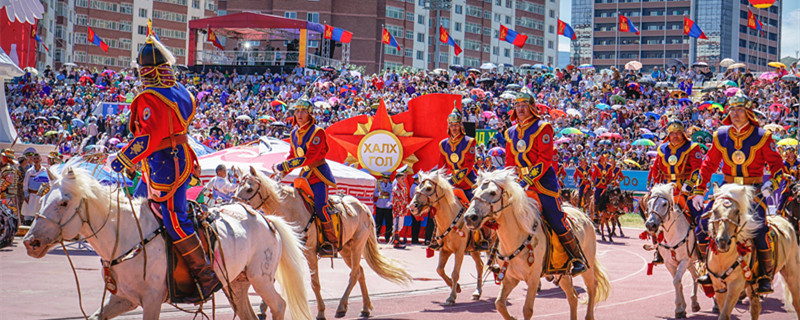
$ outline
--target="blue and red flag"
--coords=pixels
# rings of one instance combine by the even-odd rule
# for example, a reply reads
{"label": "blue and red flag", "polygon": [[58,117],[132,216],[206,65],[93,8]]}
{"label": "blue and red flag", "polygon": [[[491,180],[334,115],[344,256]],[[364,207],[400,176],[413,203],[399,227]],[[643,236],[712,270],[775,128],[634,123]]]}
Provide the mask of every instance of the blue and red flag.
{"label": "blue and red flag", "polygon": [[397,48],[397,50],[401,50],[400,46],[396,40],[393,36],[387,29],[383,28],[382,37],[382,42],[383,44],[387,44],[389,45]]}
{"label": "blue and red flag", "polygon": [[440,42],[445,43],[454,47],[454,52],[456,56],[460,54],[463,50],[459,47],[455,41],[441,25],[440,28]]}
{"label": "blue and red flag", "polygon": [[92,29],[91,27],[88,27],[88,41],[98,46],[105,52],[107,52],[109,47],[108,46]]}
{"label": "blue and red flag", "polygon": [[344,30],[340,28],[338,28],[325,24],[324,39],[328,39],[344,43],[350,43],[353,33]]}
{"label": "blue and red flag", "polygon": [[224,50],[224,48],[219,41],[217,36],[209,26],[207,32],[207,41],[211,42],[214,46],[220,50]]}
{"label": "blue and red flag", "polygon": [[622,32],[633,32],[637,35],[641,34],[631,20],[622,14],[619,14],[619,31]]}
{"label": "blue and red flag", "polygon": [[559,19],[558,22],[558,35],[562,35],[572,40],[576,40],[577,38],[575,33],[571,26],[565,22]]}
{"label": "blue and red flag", "polygon": [[37,31],[38,27],[38,23],[34,25],[33,24],[31,31],[31,38],[35,39],[38,42],[44,47],[47,52],[49,52],[49,48],[44,44]]}
{"label": "blue and red flag", "polygon": [[500,25],[499,39],[510,43],[520,48],[523,47],[528,37],[527,35],[523,35],[518,33],[514,30],[508,28],[502,25]]}
{"label": "blue and red flag", "polygon": [[762,35],[764,34],[763,31],[763,27],[761,23],[753,13],[749,10],[748,11],[748,20],[747,24],[749,28],[761,31]]}
{"label": "blue and red flag", "polygon": [[684,34],[694,38],[701,39],[708,39],[704,33],[694,21],[684,16],[684,23],[683,28]]}

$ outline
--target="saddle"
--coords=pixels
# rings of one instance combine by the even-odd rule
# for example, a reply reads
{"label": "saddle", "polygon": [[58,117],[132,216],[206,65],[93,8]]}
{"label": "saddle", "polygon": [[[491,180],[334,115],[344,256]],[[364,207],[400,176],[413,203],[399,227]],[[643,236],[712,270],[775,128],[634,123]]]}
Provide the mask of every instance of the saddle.
{"label": "saddle", "polygon": [[[187,266],[180,254],[173,248],[173,239],[165,232],[161,232],[166,244],[167,258],[167,264],[168,302],[173,303],[186,303],[199,300],[200,296],[194,280],[190,274]],[[187,200],[187,213],[189,218],[193,223],[194,230],[200,238],[203,249],[210,262],[214,260],[214,252],[208,248],[214,248],[218,240],[216,234],[214,219],[210,215],[209,208],[192,200]],[[161,216],[155,210],[157,219],[162,227],[163,221]]]}
{"label": "saddle", "polygon": [[[751,277],[747,278],[748,284],[754,284],[756,279],[757,273],[760,266],[758,262],[755,245],[750,242],[748,242],[744,249],[739,249],[737,246],[737,249],[750,251],[752,253],[748,262],[749,268],[752,272]],[[772,258],[773,263],[775,264],[777,257],[777,249],[775,245],[778,231],[779,232],[781,231],[773,225],[768,223],[769,231],[767,234],[767,240]],[[769,277],[773,278],[778,268],[773,267],[772,273]]]}
{"label": "saddle", "polygon": [[[306,208],[311,214],[311,218],[308,223],[314,222],[317,232],[317,242],[316,251],[319,251],[320,247],[327,242],[323,236],[322,227],[322,222],[317,218],[314,203],[313,193],[307,179],[303,178],[296,178],[294,181],[294,186],[298,191],[304,201]],[[328,201],[329,208],[337,209],[328,211],[334,230],[338,239],[338,244],[337,251],[341,251],[343,245],[342,236],[342,224],[340,212],[344,207],[340,197],[337,201],[330,197],[329,196]],[[304,233],[308,231],[308,224],[303,231]]]}
{"label": "saddle", "polygon": [[[546,236],[545,250],[545,262],[543,266],[543,275],[549,275],[570,274],[571,270],[571,259],[561,243],[557,235],[549,224],[546,219],[542,219],[543,223],[543,230]],[[537,204],[541,205],[538,195],[535,191],[527,190],[526,192],[528,197],[535,199]],[[573,232],[574,228],[574,223],[573,218],[566,216],[565,221],[568,225],[569,232]],[[578,242],[579,237],[574,237]],[[582,250],[580,246],[577,247]]]}

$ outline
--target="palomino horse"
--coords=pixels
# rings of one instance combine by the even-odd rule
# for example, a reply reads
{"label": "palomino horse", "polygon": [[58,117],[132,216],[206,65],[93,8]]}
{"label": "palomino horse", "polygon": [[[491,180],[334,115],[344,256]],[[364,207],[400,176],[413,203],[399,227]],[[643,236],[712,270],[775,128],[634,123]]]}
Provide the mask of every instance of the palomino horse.
{"label": "palomino horse", "polygon": [[[42,207],[24,240],[28,255],[40,259],[57,243],[80,236],[82,240],[88,241],[104,262],[122,261],[109,267],[111,276],[116,282],[117,292],[108,296],[101,307],[92,315],[90,319],[109,319],[142,305],[144,319],[158,319],[161,307],[168,295],[166,246],[157,220],[145,199],[119,200],[126,197],[122,190],[113,191],[101,185],[90,175],[82,170],[67,167],[59,177],[48,170],[51,189],[41,200]],[[239,204],[222,206],[210,213],[215,217],[219,235],[213,262],[215,271],[232,301],[233,308],[242,319],[256,319],[248,297],[248,291],[251,285],[263,300],[268,304],[274,319],[283,319],[286,304],[274,287],[275,279],[281,284],[293,319],[312,319],[304,288],[302,275],[306,268],[298,236],[283,218],[249,214],[256,211]],[[145,254],[137,254],[141,248]]]}
{"label": "palomino horse", "polygon": [[[642,203],[647,216],[645,226],[650,234],[660,240],[656,248],[664,259],[664,264],[672,276],[675,293],[675,319],[686,318],[686,302],[683,292],[682,279],[687,269],[695,281],[698,277],[696,263],[698,259],[696,240],[694,230],[679,205],[675,203],[672,184],[658,184],[652,188],[647,198],[647,203]],[[691,300],[693,312],[697,312],[701,309],[697,299],[697,283],[693,281]]]}
{"label": "palomino horse", "polygon": [[[745,273],[752,273],[756,270],[745,270],[744,266],[748,265],[755,250],[754,246],[748,245],[752,240],[758,227],[764,223],[751,213],[753,200],[756,199],[754,188],[735,184],[725,184],[714,195],[715,201],[709,214],[709,236],[712,241],[707,267],[715,292],[715,298],[720,308],[720,319],[729,319],[732,312],[742,292],[746,289],[750,304],[751,319],[758,319],[761,309],[760,298],[755,294],[752,286],[747,281]],[[792,226],[783,217],[767,216],[767,223],[775,234],[773,246],[775,247],[774,272],[782,275],[785,293],[784,303],[787,307],[791,304],[796,311],[800,312],[800,253]],[[796,319],[800,319],[798,312]]]}
{"label": "palomino horse", "polygon": [[[348,285],[340,300],[335,316],[342,317],[346,314],[349,296],[357,282],[360,286],[363,302],[361,317],[369,316],[372,305],[368,294],[363,267],[360,266],[362,254],[370,267],[382,278],[400,284],[406,284],[412,280],[411,276],[395,261],[382,255],[378,249],[374,223],[370,210],[356,198],[351,196],[344,196],[341,200],[340,212],[342,225],[341,239],[343,244],[340,252],[345,263],[351,268]],[[317,230],[314,226],[312,212],[307,208],[301,195],[296,189],[283,185],[257,171],[251,165],[249,174],[244,175],[234,197],[244,201],[268,214],[274,214],[307,229],[307,239],[304,251],[311,273],[311,284],[316,296],[318,312],[317,319],[325,319],[325,306],[321,292],[318,269],[318,258],[316,254],[317,238]]]}
{"label": "palomino horse", "polygon": [[[450,295],[446,301],[446,305],[453,305],[460,290],[459,280],[461,267],[469,238],[469,232],[465,229],[463,217],[466,207],[455,197],[453,188],[443,170],[426,173],[419,172],[420,181],[409,207],[413,215],[420,216],[431,208],[435,208],[437,213],[433,216],[436,222],[436,230],[433,241],[441,241],[442,246],[439,252],[439,260],[437,268],[437,272],[451,289]],[[479,300],[482,293],[483,264],[480,258],[480,252],[474,251],[470,253],[475,262],[477,271],[477,287],[472,296],[472,300]],[[455,259],[452,273],[450,277],[445,273],[444,267],[452,254]]]}
{"label": "palomino horse", "polygon": [[[477,182],[476,193],[465,217],[467,225],[470,229],[478,229],[486,222],[494,220],[498,225],[497,233],[499,242],[498,255],[498,262],[503,264],[500,292],[495,302],[498,312],[506,319],[513,319],[508,312],[506,304],[508,296],[520,281],[526,282],[528,288],[523,308],[524,319],[530,319],[533,314],[534,301],[543,271],[547,240],[537,201],[529,198],[526,193],[516,180],[516,174],[511,169],[491,172],[481,172]],[[588,270],[582,274],[588,295],[586,319],[594,319],[594,305],[607,299],[610,289],[610,283],[602,265],[596,258],[596,239],[592,229],[592,223],[581,210],[565,205],[562,209],[572,222],[572,229],[586,257]],[[570,307],[570,319],[577,320],[578,297],[573,287],[572,276],[563,276],[557,281],[567,297]]]}

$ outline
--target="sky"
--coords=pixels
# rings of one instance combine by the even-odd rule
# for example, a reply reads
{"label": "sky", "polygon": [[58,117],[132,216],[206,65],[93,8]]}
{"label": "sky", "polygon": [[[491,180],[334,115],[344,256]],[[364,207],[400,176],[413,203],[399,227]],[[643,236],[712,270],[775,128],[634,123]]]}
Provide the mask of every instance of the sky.
{"label": "sky", "polygon": [[[781,58],[787,56],[797,56],[797,52],[800,51],[800,37],[794,36],[793,31],[800,30],[800,1],[794,0],[778,0],[778,3],[783,3],[782,31],[781,48]],[[561,0],[560,5],[560,19],[569,23],[571,20],[571,8],[572,0]],[[559,51],[569,51],[569,40],[563,37],[559,37]]]}

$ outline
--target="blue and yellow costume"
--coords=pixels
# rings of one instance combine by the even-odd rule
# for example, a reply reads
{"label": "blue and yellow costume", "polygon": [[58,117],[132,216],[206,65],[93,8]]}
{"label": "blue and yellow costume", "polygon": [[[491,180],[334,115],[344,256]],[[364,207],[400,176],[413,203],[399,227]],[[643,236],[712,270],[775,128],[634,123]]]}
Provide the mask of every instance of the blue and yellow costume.
{"label": "blue and yellow costume", "polygon": [[[561,209],[562,204],[559,193],[560,188],[556,173],[553,167],[554,151],[553,137],[554,131],[550,123],[542,120],[538,113],[533,95],[529,90],[524,89],[515,97],[515,108],[511,115],[511,121],[519,121],[505,132],[506,144],[506,166],[514,166],[518,171],[520,183],[530,196],[538,199],[543,217],[557,235],[564,248],[571,257],[572,276],[586,271],[585,260],[578,244],[566,221],[566,215]],[[517,118],[516,108],[526,107],[533,116],[524,119]]]}
{"label": "blue and yellow costume", "polygon": [[196,104],[194,97],[186,88],[175,80],[171,65],[175,60],[169,51],[152,36],[148,36],[137,57],[137,61],[140,66],[139,73],[145,89],[135,97],[130,107],[129,129],[134,135],[134,139],[121,149],[110,165],[115,172],[121,172],[126,168],[133,170],[135,164],[143,160],[143,176],[147,183],[149,198],[159,204],[164,224],[168,233],[173,240],[176,250],[180,252],[201,288],[201,299],[205,300],[212,293],[221,287],[212,267],[207,261],[198,237],[188,216],[186,195],[187,187],[197,159],[194,152],[187,143],[187,129],[195,114]]}
{"label": "blue and yellow costume", "polygon": [[[439,144],[440,150],[440,159],[439,166],[447,169],[448,173],[452,174],[449,183],[455,187],[463,190],[468,200],[472,200],[473,194],[472,190],[477,180],[477,176],[475,167],[476,163],[476,140],[471,137],[466,136],[462,125],[459,132],[455,133],[451,133],[448,127],[448,138],[443,139]],[[448,117],[448,124],[456,123],[462,124],[462,117],[455,108]]]}
{"label": "blue and yellow costume", "polygon": [[305,98],[301,98],[292,106],[295,112],[301,111],[308,112],[309,121],[305,123],[298,123],[298,127],[291,132],[291,147],[289,156],[286,160],[276,165],[276,169],[286,174],[297,168],[303,168],[299,176],[308,180],[314,199],[314,207],[316,216],[321,223],[325,237],[328,243],[320,247],[322,255],[333,255],[333,248],[338,248],[338,241],[331,222],[329,213],[332,209],[328,204],[328,187],[336,188],[335,180],[331,170],[325,159],[328,151],[327,136],[324,129],[315,125],[316,121],[311,113],[313,109],[313,104]]}
{"label": "blue and yellow costume", "polygon": [[[721,170],[724,175],[725,183],[733,183],[752,186],[762,190],[763,175],[767,167],[771,173],[767,188],[777,188],[783,179],[784,171],[784,163],[776,148],[776,144],[773,140],[771,132],[761,128],[752,110],[753,106],[749,98],[740,94],[729,99],[728,110],[739,107],[744,107],[749,121],[740,128],[734,127],[729,113],[723,120],[724,126],[720,127],[714,134],[712,147],[708,151],[702,163],[700,170],[700,177],[694,191],[695,196],[703,196],[712,174],[716,172],[722,162]],[[761,273],[757,279],[758,284],[756,290],[760,294],[772,292],[771,284],[772,268],[772,258],[769,248],[767,234],[769,229],[766,223],[766,211],[767,207],[761,192],[757,192],[753,204],[753,213],[763,223],[756,232],[753,241],[756,247]],[[709,220],[701,219],[702,225],[705,229]],[[706,206],[706,210],[710,209],[713,204],[713,200]]]}
{"label": "blue and yellow costume", "polygon": [[578,186],[579,201],[579,205],[582,209],[585,205],[584,200],[584,194],[591,191],[592,185],[592,181],[590,178],[591,173],[591,169],[584,158],[580,158],[578,166],[576,167],[573,175],[573,179]]}
{"label": "blue and yellow costume", "polygon": [[[595,163],[592,168],[591,178],[593,182],[594,188],[594,199],[595,203],[599,200],[601,195],[605,192],[610,182],[609,179],[611,172],[613,168],[608,162],[608,155],[611,153],[607,151],[603,151],[599,158],[598,163]],[[600,217],[592,217],[596,220]]]}
{"label": "blue and yellow costume", "polygon": [[792,194],[790,186],[793,181],[797,181],[800,176],[800,163],[797,159],[795,147],[789,146],[784,149],[784,165],[787,179],[787,181],[781,193],[781,198],[776,211],[780,214],[784,214],[784,209]]}

